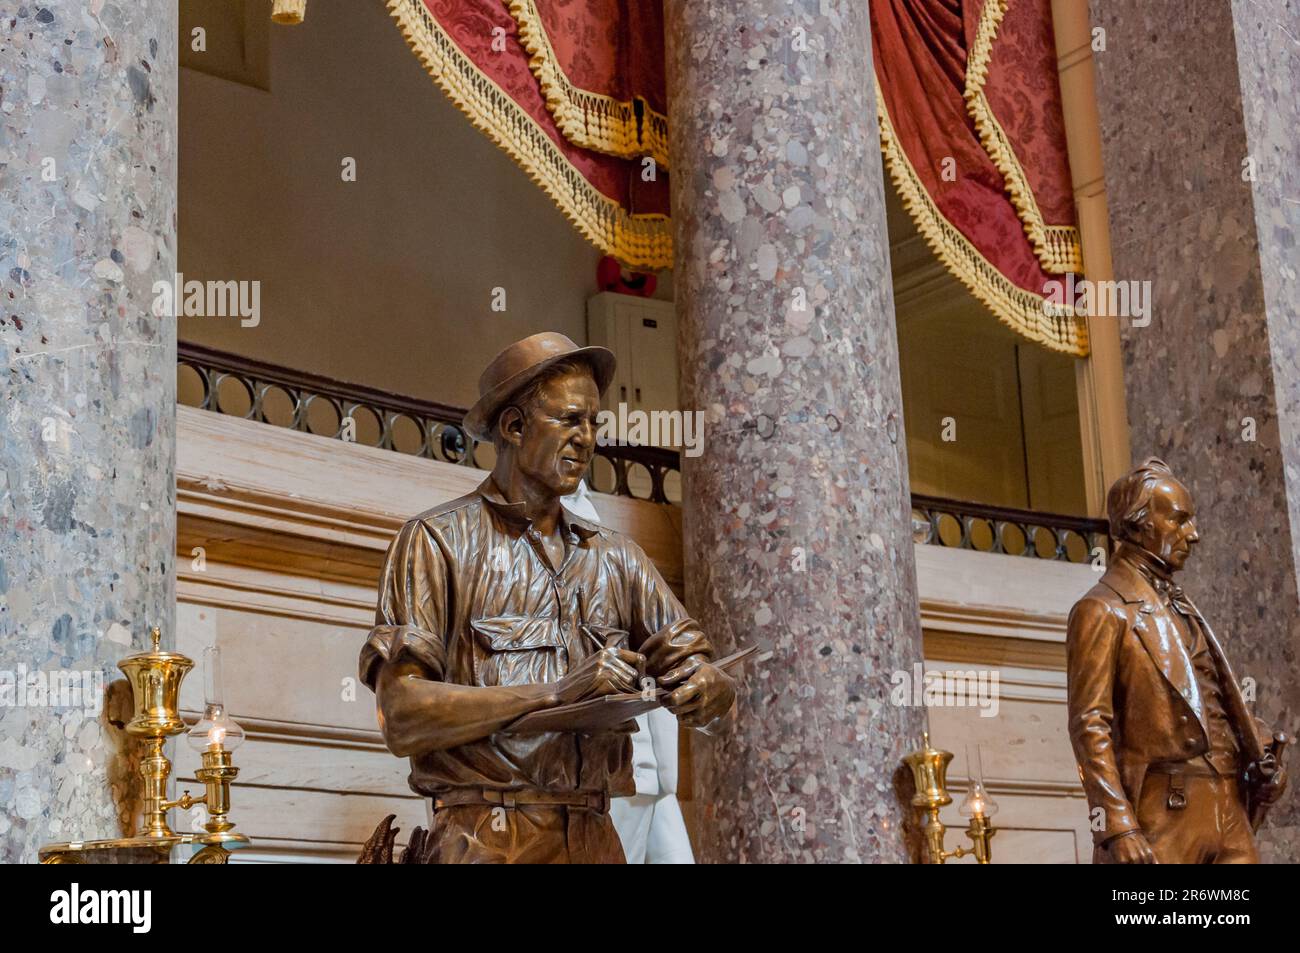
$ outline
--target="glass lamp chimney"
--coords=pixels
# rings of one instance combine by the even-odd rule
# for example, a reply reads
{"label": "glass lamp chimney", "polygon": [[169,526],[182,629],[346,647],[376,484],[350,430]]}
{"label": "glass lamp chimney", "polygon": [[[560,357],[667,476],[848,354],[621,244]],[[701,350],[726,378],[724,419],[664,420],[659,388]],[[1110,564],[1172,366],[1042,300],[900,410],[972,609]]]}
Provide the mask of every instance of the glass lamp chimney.
{"label": "glass lamp chimney", "polygon": [[243,742],[245,734],[242,728],[227,714],[224,701],[223,680],[220,648],[212,644],[204,650],[205,689],[205,710],[203,716],[188,733],[188,742],[192,748],[200,752],[215,748],[233,751]]}

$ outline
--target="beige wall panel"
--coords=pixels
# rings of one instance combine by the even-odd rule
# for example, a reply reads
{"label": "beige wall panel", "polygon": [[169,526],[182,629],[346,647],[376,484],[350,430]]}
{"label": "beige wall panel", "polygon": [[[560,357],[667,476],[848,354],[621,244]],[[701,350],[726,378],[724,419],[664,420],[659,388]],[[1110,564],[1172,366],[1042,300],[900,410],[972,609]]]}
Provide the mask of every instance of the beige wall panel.
{"label": "beige wall panel", "polygon": [[1064,646],[1066,619],[1070,608],[1099,578],[1090,566],[923,546],[915,547],[927,669],[937,671],[997,671],[999,683],[997,716],[982,718],[978,707],[930,707],[928,711],[932,744],[955,753],[949,774],[954,802],[941,816],[950,827],[949,850],[964,842],[965,821],[957,812],[970,772],[966,756],[978,747],[985,783],[1000,808],[993,821],[1000,832],[993,841],[995,863],[1090,863],[1091,851],[1088,811],[1068,737]]}
{"label": "beige wall panel", "polygon": [[[968,821],[957,812],[972,774],[971,762],[979,759],[986,788],[999,806],[993,821],[999,832],[993,842],[995,863],[1087,863],[1091,861],[1091,837],[1088,827],[1088,810],[1067,734],[1064,671],[985,665],[985,669],[999,672],[999,704],[995,717],[982,717],[978,707],[928,707],[930,738],[935,746],[955,753],[948,775],[954,803],[940,814],[949,828],[948,849],[967,843],[963,831]],[[928,671],[978,671],[978,648],[989,636],[944,634],[970,644],[967,654],[973,661],[957,666],[941,662],[927,662]]]}
{"label": "beige wall panel", "polygon": [[[1080,840],[1079,832],[1069,827],[1039,828],[1010,827],[1000,810],[995,819],[997,832],[993,839],[993,863],[1087,863],[1092,850],[1091,843],[1085,838]],[[957,847],[959,841],[964,846],[971,846],[965,834],[966,822],[954,807],[940,816],[943,822],[957,829],[949,837],[949,851]],[[964,857],[948,863],[975,863],[975,857]],[[954,839],[960,833],[961,841]]]}
{"label": "beige wall panel", "polygon": [[328,845],[354,859],[363,843],[387,814],[397,814],[395,825],[402,828],[402,842],[416,824],[427,827],[424,802],[420,799],[254,787],[238,784],[233,792],[231,817],[238,830],[248,835],[256,848],[260,839],[300,842],[304,846],[315,844]]}
{"label": "beige wall panel", "polygon": [[[974,611],[983,606],[991,610],[990,619],[1003,618],[1004,626],[989,625],[987,631],[1031,638],[1038,637],[1063,642],[1065,621],[1071,606],[1096,583],[1101,575],[1088,565],[976,552],[929,545],[915,546],[919,590],[924,618],[927,605],[933,605],[939,617],[966,609],[973,625],[980,614]],[[958,624],[955,620],[934,628],[952,628]]]}
{"label": "beige wall panel", "polygon": [[1079,400],[1075,362],[1027,343],[1016,348],[1020,374],[1027,475],[1029,480],[1029,508],[1043,512],[1088,516],[1082,442],[1080,436]]}
{"label": "beige wall panel", "polygon": [[[347,744],[303,737],[276,736],[253,730],[235,755],[240,772],[235,784],[235,801],[239,801],[244,790],[265,787],[281,787],[344,794],[362,794],[387,797],[410,798],[415,797],[407,783],[407,763],[391,755],[377,739],[371,744]],[[178,783],[196,793],[200,786],[194,779],[194,772],[200,765],[199,753],[182,743],[177,746],[174,768]]]}
{"label": "beige wall panel", "polygon": [[[363,627],[348,629],[306,620],[180,603],[178,609],[179,649],[199,661],[203,648],[214,640],[222,648],[227,709],[237,718],[372,730],[376,727],[372,693],[356,684],[358,652],[367,632]],[[198,672],[183,685],[182,706],[193,711],[202,710],[202,672]],[[345,701],[344,692],[355,694],[355,700]]]}
{"label": "beige wall panel", "polygon": [[279,615],[342,626],[369,628],[373,620],[376,594],[374,582],[350,583],[238,565],[206,559],[202,569],[191,568],[197,565],[191,558],[186,566],[182,552],[182,568],[178,575],[178,590],[181,600],[189,604],[236,608],[240,610],[270,615]]}
{"label": "beige wall panel", "polygon": [[[1078,776],[1068,740],[1063,684],[1054,699],[1037,701],[1022,700],[1005,697],[1016,689],[1003,681],[1000,687],[1002,694],[995,717],[982,717],[978,708],[929,708],[931,737],[937,746],[955,752],[950,772],[955,777],[968,777],[967,749],[972,760],[980,758],[986,784],[1009,782],[1051,783],[1079,787]],[[932,665],[927,668],[943,670],[948,666]]]}
{"label": "beige wall panel", "polygon": [[900,360],[911,485],[915,492],[1015,507],[1028,506],[1016,365],[1016,341],[972,300],[969,312],[953,305],[932,305],[899,321]]}
{"label": "beige wall panel", "polygon": [[[1091,841],[1087,826],[1087,803],[1081,790],[1076,795],[1060,794],[1021,794],[985,785],[998,808],[991,820],[997,832],[993,841],[993,862],[1001,864],[1050,863],[1089,863],[1091,859]],[[954,802],[941,811],[941,820],[949,829],[945,842],[947,850],[970,845],[966,830],[970,820],[960,814],[960,806],[966,792],[964,784],[955,784],[949,789]]]}

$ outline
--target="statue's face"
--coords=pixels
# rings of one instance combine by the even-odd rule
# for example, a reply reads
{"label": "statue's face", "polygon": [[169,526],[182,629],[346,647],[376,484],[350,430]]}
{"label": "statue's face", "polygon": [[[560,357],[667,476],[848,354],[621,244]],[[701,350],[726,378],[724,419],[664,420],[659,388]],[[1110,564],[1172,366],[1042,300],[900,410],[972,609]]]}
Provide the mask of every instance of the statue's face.
{"label": "statue's face", "polygon": [[1193,505],[1189,491],[1177,480],[1165,479],[1153,488],[1151,503],[1146,519],[1140,527],[1139,544],[1149,552],[1157,556],[1175,570],[1181,570],[1190,556],[1192,547],[1199,541]]}
{"label": "statue's face", "polygon": [[515,464],[522,473],[558,496],[568,495],[576,490],[590,463],[595,449],[599,406],[599,392],[591,374],[584,370],[577,370],[548,379],[525,412]]}

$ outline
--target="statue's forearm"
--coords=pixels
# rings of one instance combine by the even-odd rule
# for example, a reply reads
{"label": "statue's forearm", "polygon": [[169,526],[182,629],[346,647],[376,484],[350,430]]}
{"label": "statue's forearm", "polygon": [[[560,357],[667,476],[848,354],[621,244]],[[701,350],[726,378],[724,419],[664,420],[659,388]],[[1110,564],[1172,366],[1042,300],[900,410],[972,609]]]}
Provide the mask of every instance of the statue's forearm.
{"label": "statue's forearm", "polygon": [[556,704],[553,684],[540,684],[511,687],[476,687],[433,681],[401,668],[389,671],[386,665],[379,678],[377,688],[380,724],[387,745],[394,754],[405,757],[467,744],[487,737],[524,715]]}

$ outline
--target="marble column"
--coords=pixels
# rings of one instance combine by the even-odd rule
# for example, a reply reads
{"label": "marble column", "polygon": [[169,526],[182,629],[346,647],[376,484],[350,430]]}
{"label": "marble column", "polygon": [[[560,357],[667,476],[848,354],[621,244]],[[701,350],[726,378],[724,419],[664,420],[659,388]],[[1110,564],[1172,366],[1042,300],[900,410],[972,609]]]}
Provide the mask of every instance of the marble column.
{"label": "marble column", "polygon": [[6,4],[0,23],[0,401],[0,862],[33,861],[42,842],[118,836],[129,782],[120,732],[107,726],[101,687],[119,675],[115,662],[147,644],[147,627],[156,624],[173,637],[175,323],[153,314],[154,281],[171,280],[175,269],[177,85],[177,5],[175,0],[49,0],[40,4]]}
{"label": "marble column", "polygon": [[921,652],[898,361],[867,6],[857,0],[670,0],[666,4],[674,220],[683,407],[708,414],[703,455],[685,459],[684,538],[688,605],[722,644],[758,642],[771,655],[746,677],[736,728],[715,742],[693,744],[703,861],[877,862],[905,860],[904,813],[895,789],[903,755],[919,743],[925,710],[890,702],[891,674],[911,671]]}
{"label": "marble column", "polygon": [[[1160,455],[1189,483],[1198,507],[1202,542],[1186,573],[1186,585],[1218,632],[1240,679],[1248,680],[1260,718],[1293,731],[1300,727],[1300,603],[1297,596],[1300,535],[1300,326],[1297,318],[1300,212],[1300,4],[1289,2],[1174,3],[1091,0],[1092,21],[1104,31],[1105,50],[1095,54],[1116,278],[1153,282],[1153,311],[1150,326],[1121,325],[1133,460]],[[1300,862],[1300,784],[1294,784],[1260,835],[1265,860]]]}

